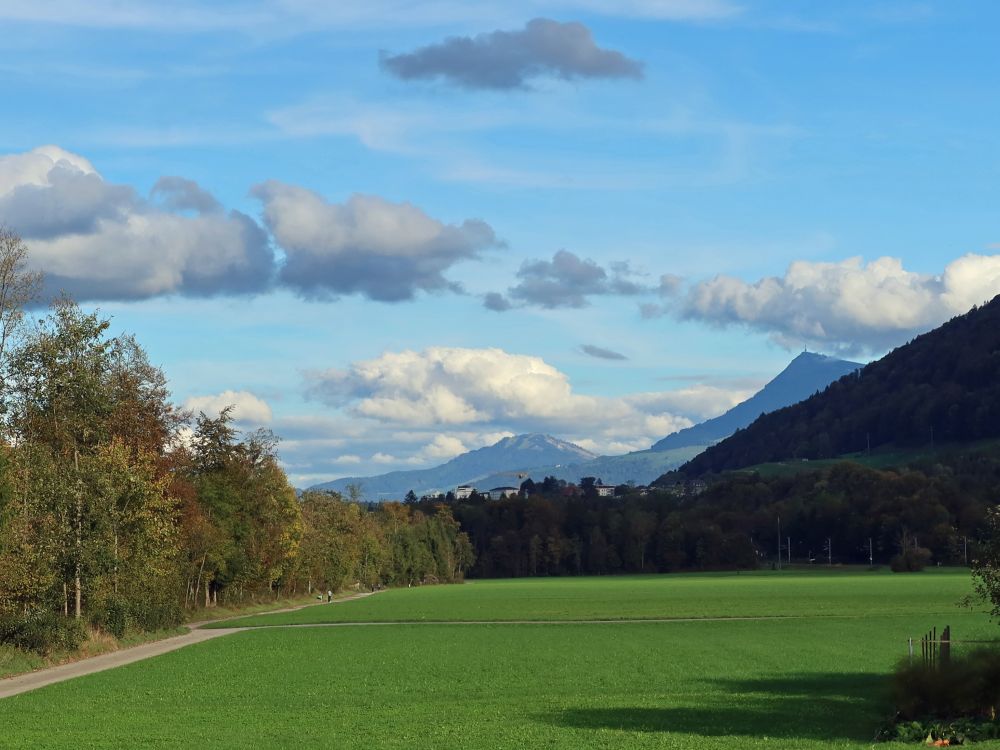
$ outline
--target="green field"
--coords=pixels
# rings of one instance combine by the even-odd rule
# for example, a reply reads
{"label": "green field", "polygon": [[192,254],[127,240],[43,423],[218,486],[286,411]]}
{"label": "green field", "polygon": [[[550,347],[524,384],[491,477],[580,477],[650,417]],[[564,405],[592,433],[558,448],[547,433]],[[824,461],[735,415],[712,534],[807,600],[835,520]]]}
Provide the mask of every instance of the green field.
{"label": "green field", "polygon": [[[1000,632],[984,615],[954,606],[968,587],[967,574],[934,572],[902,577],[867,573],[686,576],[508,581],[390,591],[364,600],[301,610],[294,618],[383,622],[389,624],[251,629],[150,660],[0,701],[0,746],[42,748],[742,748],[866,748],[886,711],[885,676],[906,651],[906,637],[950,623],[958,638],[993,638]],[[675,612],[738,616],[754,612],[795,615],[787,619],[596,623],[574,624],[565,620],[671,616]],[[398,623],[397,619],[454,620],[454,624]],[[514,624],[511,619],[552,619],[549,624]],[[471,616],[508,622],[461,624]],[[290,619],[284,614],[267,616],[269,622]]]}
{"label": "green field", "polygon": [[955,612],[958,602],[972,591],[966,571],[950,569],[934,570],[910,576],[860,569],[818,568],[804,571],[583,578],[474,581],[463,585],[389,590],[347,606],[317,606],[278,615],[261,615],[218,623],[217,627],[377,621],[411,622],[432,621],[601,620],[730,617],[809,617],[820,616],[863,617],[881,614],[942,614]]}

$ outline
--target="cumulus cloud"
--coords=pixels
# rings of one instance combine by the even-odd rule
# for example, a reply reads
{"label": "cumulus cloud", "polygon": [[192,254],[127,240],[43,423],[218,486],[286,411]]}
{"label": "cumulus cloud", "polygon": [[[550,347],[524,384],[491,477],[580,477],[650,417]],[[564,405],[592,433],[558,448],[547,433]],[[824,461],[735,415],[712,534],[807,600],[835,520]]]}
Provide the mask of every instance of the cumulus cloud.
{"label": "cumulus cloud", "polygon": [[989,256],[969,254],[950,262],[939,276],[907,271],[898,258],[884,257],[865,264],[859,257],[839,262],[793,262],[782,277],[767,277],[751,283],[724,274],[692,286],[681,300],[676,312],[683,318],[721,325],[742,324],[771,334],[774,340],[791,348],[804,344],[844,353],[879,352],[898,344],[1000,294],[1000,255]]}
{"label": "cumulus cloud", "polygon": [[200,187],[197,183],[192,180],[176,176],[166,176],[159,179],[151,191],[153,198],[160,198],[169,209],[175,211],[194,211],[198,213],[206,213],[219,211],[221,206],[214,196]]}
{"label": "cumulus cloud", "polygon": [[245,425],[265,425],[271,423],[273,417],[271,408],[265,401],[252,393],[247,391],[239,391],[227,390],[217,394],[190,397],[183,403],[183,408],[196,414],[200,412],[214,418],[223,410],[229,407],[233,407],[231,415],[235,422]]}
{"label": "cumulus cloud", "polygon": [[[634,394],[620,397],[602,397],[576,393],[567,375],[538,357],[511,353],[495,348],[480,349],[435,347],[420,351],[387,352],[374,359],[352,363],[348,368],[311,373],[307,380],[307,394],[354,418],[357,423],[381,425],[398,435],[407,431],[425,434],[492,431],[498,433],[548,432],[600,451],[633,450],[648,447],[655,439],[692,424],[692,419],[720,413],[747,395],[698,385],[675,392]],[[451,443],[434,448],[444,454],[459,447]],[[410,455],[429,456],[430,447],[410,451]],[[462,445],[473,447],[484,444],[462,438]]]}
{"label": "cumulus cloud", "polygon": [[582,352],[592,357],[607,360],[616,360],[620,361],[629,359],[625,355],[615,351],[597,346],[588,344],[584,344],[579,348]]}
{"label": "cumulus cloud", "polygon": [[525,88],[528,80],[540,76],[553,76],[565,79],[590,78],[642,78],[642,64],[617,51],[598,47],[589,29],[581,23],[562,23],[548,19],[537,18],[528,22],[523,29],[512,31],[499,30],[470,37],[450,37],[439,43],[426,46],[409,53],[394,55],[380,53],[380,64],[384,70],[403,80],[426,79],[441,79],[460,87],[472,89],[504,89]]}
{"label": "cumulus cloud", "polygon": [[464,260],[476,259],[482,251],[500,245],[493,230],[485,221],[471,219],[457,225],[441,223],[410,203],[393,203],[376,196],[354,195],[342,204],[331,203],[310,190],[270,180],[255,187],[252,193],[262,201],[265,222],[287,257],[280,274],[280,282],[307,297],[326,298],[337,295],[358,293],[375,300],[390,302],[412,299],[418,291],[431,292],[458,288],[443,275],[453,265]]}
{"label": "cumulus cloud", "polygon": [[252,219],[239,212],[224,213],[212,197],[191,181],[171,177],[161,181],[153,192],[162,199],[162,206],[139,196],[132,188],[107,182],[85,158],[54,146],[46,146],[24,153],[0,156],[0,220],[18,232],[31,246],[30,262],[45,274],[49,291],[65,290],[79,300],[136,299],[175,293],[196,296],[260,291],[270,283],[275,266],[266,234]]}
{"label": "cumulus cloud", "polygon": [[515,303],[552,309],[557,308],[580,308],[588,305],[588,297],[602,295],[637,295],[650,291],[631,279],[632,273],[627,263],[613,263],[607,270],[591,260],[581,258],[569,251],[559,250],[553,256],[552,261],[542,260],[525,261],[516,274],[518,281],[516,285],[508,289],[506,297],[496,292],[488,293],[484,299],[484,304],[487,308],[498,311],[511,309]]}

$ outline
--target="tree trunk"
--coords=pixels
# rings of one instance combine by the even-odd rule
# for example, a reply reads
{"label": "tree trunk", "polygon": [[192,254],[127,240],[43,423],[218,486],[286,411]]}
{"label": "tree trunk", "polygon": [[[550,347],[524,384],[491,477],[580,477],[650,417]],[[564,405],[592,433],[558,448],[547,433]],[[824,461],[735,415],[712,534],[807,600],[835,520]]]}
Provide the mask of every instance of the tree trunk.
{"label": "tree trunk", "polygon": [[82,551],[82,495],[80,491],[79,466],[78,459],[79,455],[77,450],[74,448],[74,463],[77,475],[76,506],[76,538],[75,542],[76,549],[75,572],[75,618],[80,620],[82,609],[81,561]]}
{"label": "tree trunk", "polygon": [[205,585],[205,607],[206,609],[210,607],[210,584],[208,580],[206,580]]}

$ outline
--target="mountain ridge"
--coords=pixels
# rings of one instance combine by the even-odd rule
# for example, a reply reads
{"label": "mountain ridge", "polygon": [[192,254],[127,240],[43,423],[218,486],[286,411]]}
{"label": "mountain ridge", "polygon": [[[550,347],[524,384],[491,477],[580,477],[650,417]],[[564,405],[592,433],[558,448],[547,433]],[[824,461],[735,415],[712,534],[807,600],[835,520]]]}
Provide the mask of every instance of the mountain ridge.
{"label": "mountain ridge", "polygon": [[830,383],[862,367],[860,363],[843,360],[811,352],[803,352],[794,358],[782,371],[751,397],[718,416],[666,436],[653,445],[649,450],[660,451],[696,445],[710,445],[731,435],[738,429],[745,427],[762,414],[796,403],[827,387]]}
{"label": "mountain ridge", "polygon": [[[308,489],[344,492],[350,484],[361,485],[367,499],[374,500],[383,495],[392,495],[400,498],[409,490],[421,494],[437,491],[447,491],[460,484],[475,482],[492,475],[503,474],[512,475],[535,466],[550,464],[575,463],[592,459],[598,456],[577,445],[542,433],[528,433],[504,438],[494,444],[463,453],[438,466],[425,469],[396,471],[368,477],[346,477],[315,485]],[[514,477],[507,483],[514,484]]]}
{"label": "mountain ridge", "polygon": [[858,371],[855,377],[843,376],[823,391],[799,403],[761,416],[746,428],[702,452],[678,470],[681,476],[702,476],[772,462],[835,457],[890,446],[934,445],[935,441],[958,443],[1000,437],[1000,295],[987,303],[953,319],[899,347]]}

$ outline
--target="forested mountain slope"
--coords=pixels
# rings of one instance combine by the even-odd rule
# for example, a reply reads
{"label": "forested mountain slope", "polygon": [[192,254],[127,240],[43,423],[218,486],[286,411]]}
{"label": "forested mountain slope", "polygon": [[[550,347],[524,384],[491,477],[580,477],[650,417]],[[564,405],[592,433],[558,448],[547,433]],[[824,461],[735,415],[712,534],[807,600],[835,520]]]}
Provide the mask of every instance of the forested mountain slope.
{"label": "forested mountain slope", "polygon": [[739,429],[747,426],[761,415],[796,403],[827,387],[830,383],[862,367],[859,363],[847,361],[810,352],[802,352],[787,367],[753,396],[719,416],[666,436],[651,447],[651,451],[665,451],[685,447],[710,445],[729,436]]}
{"label": "forested mountain slope", "polygon": [[822,392],[800,403],[762,416],[747,427],[703,452],[678,470],[683,476],[699,476],[773,461],[826,458],[875,449],[881,446],[918,447],[940,442],[963,442],[1000,436],[1000,296],[900,347],[855,373],[839,379]]}

